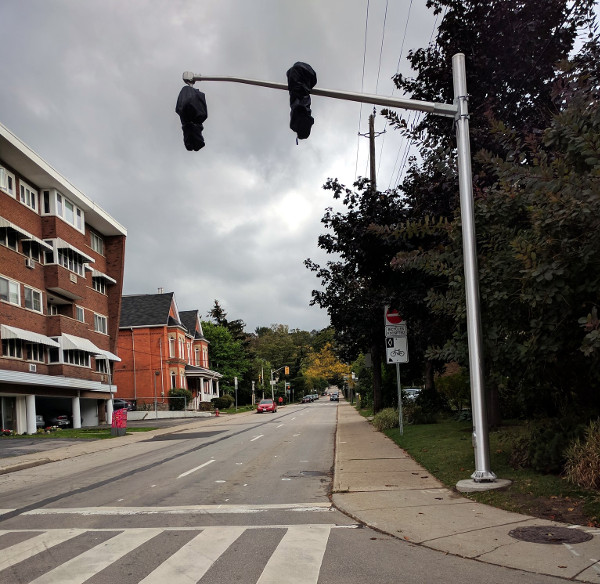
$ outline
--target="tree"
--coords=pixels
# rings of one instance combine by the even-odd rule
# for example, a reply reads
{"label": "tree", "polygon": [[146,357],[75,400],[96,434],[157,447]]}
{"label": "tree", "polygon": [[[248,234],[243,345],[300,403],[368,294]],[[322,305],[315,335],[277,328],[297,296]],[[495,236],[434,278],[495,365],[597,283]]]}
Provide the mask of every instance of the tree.
{"label": "tree", "polygon": [[234,339],[242,342],[246,344],[248,340],[248,336],[244,329],[246,325],[244,321],[240,319],[230,321],[227,318],[227,314],[216,299],[215,299],[213,308],[206,314],[213,319],[217,325],[227,328],[231,333]]}
{"label": "tree", "polygon": [[203,321],[202,326],[204,334],[210,344],[210,353],[211,367],[223,375],[222,385],[225,391],[231,390],[234,385],[234,377],[241,378],[249,366],[248,360],[242,344],[239,340],[235,340],[229,330],[225,327],[207,321]]}
{"label": "tree", "polygon": [[[488,382],[497,388],[514,410],[516,404],[525,415],[540,413],[557,415],[564,409],[589,413],[600,410],[600,323],[597,317],[600,277],[597,259],[600,255],[600,242],[596,236],[600,225],[600,114],[598,58],[600,51],[597,39],[593,39],[572,61],[563,64],[564,71],[557,78],[553,99],[563,111],[554,116],[544,134],[532,134],[524,138],[503,124],[493,125],[494,139],[508,155],[502,157],[484,149],[476,155],[482,169],[491,168],[498,179],[493,184],[477,193],[475,208],[478,233],[480,288]],[[466,362],[465,308],[461,285],[451,285],[461,281],[462,265],[460,225],[458,216],[447,228],[448,243],[443,250],[426,250],[416,255],[401,254],[397,264],[411,264],[429,272],[442,268],[451,284],[442,292],[432,291],[428,298],[430,309],[455,318],[455,334],[440,351],[446,358]]]}
{"label": "tree", "polygon": [[303,374],[310,379],[325,379],[331,384],[340,385],[343,383],[344,377],[348,375],[350,371],[349,366],[340,361],[335,354],[331,343],[328,343],[318,351],[311,350],[306,359],[306,364]]}

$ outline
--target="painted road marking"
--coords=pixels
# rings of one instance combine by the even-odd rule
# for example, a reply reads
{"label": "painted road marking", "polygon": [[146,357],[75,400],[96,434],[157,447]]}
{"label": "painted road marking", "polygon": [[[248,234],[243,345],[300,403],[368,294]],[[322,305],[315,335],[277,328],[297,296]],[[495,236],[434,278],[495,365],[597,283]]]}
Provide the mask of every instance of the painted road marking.
{"label": "painted road marking", "polygon": [[216,459],[212,459],[199,466],[189,470],[181,474],[177,477],[178,479],[187,476],[208,465],[216,461],[214,460]]}
{"label": "painted road marking", "polygon": [[264,436],[265,435],[259,435],[255,437],[250,440],[252,442],[259,439],[260,438]]}

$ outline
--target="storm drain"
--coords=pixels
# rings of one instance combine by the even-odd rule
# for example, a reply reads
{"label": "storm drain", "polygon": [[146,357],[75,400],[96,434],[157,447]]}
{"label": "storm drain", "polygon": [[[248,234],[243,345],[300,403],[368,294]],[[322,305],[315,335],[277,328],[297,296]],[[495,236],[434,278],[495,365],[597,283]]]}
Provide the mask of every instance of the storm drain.
{"label": "storm drain", "polygon": [[509,532],[510,536],[519,540],[533,543],[552,544],[575,544],[585,542],[591,540],[593,536],[583,531],[573,528],[545,526],[547,527],[535,526],[523,527],[517,528]]}

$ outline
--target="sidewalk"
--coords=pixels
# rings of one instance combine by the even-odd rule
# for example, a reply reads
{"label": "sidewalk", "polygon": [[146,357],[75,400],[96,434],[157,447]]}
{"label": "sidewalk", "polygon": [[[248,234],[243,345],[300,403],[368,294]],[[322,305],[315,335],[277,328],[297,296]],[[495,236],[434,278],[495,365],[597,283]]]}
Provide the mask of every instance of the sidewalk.
{"label": "sidewalk", "polygon": [[[583,582],[600,583],[600,529],[572,526],[508,512],[472,501],[445,487],[420,466],[392,441],[379,432],[348,403],[342,400],[338,408],[334,482],[332,500],[338,509],[371,527],[411,542],[452,554],[530,572],[557,576]],[[508,533],[516,528],[544,528],[542,532],[570,528],[567,534],[593,538],[581,543],[532,543],[516,539]]]}

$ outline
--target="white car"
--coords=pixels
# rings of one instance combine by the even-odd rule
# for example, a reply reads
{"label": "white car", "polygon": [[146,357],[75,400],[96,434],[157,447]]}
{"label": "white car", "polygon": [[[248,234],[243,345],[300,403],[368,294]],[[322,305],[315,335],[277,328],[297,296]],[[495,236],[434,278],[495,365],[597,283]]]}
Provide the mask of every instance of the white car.
{"label": "white car", "polygon": [[409,400],[414,401],[419,395],[421,391],[421,388],[403,388],[402,391],[406,399]]}

